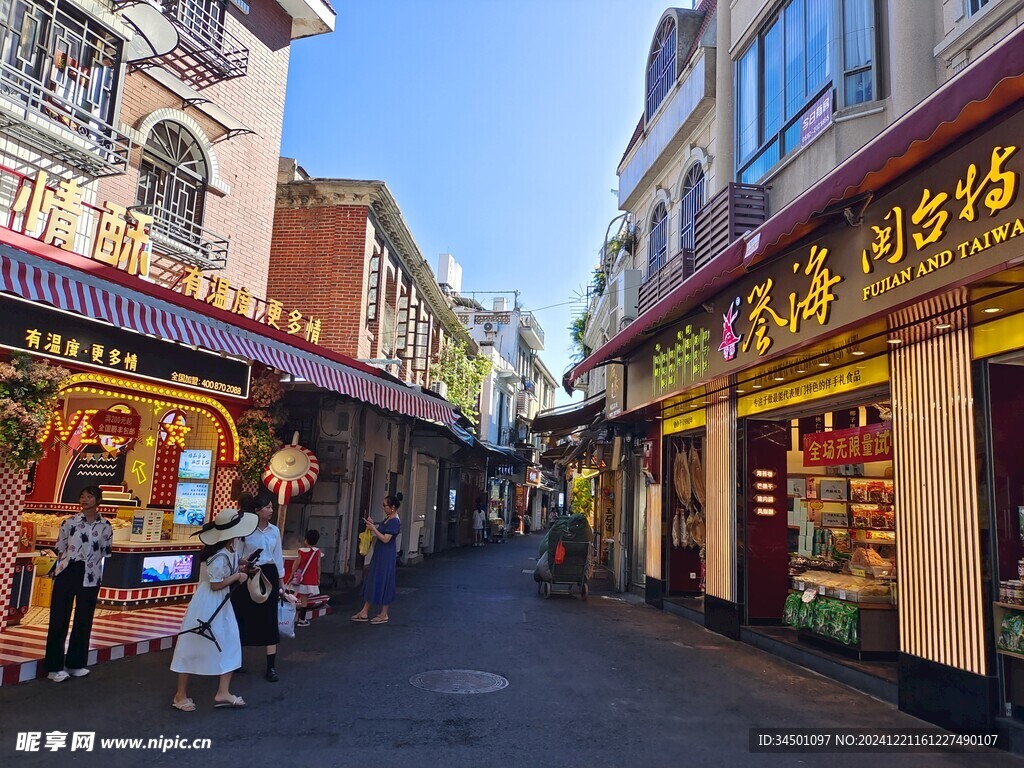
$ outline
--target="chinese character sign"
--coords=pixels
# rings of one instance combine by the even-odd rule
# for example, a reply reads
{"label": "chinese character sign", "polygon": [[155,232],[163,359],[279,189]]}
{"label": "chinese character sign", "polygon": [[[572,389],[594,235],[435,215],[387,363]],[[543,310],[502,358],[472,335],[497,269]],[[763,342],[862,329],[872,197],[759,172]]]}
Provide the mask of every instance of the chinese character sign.
{"label": "chinese character sign", "polygon": [[885,423],[843,430],[836,430],[805,435],[803,443],[804,467],[819,467],[893,460],[892,427],[890,421]]}

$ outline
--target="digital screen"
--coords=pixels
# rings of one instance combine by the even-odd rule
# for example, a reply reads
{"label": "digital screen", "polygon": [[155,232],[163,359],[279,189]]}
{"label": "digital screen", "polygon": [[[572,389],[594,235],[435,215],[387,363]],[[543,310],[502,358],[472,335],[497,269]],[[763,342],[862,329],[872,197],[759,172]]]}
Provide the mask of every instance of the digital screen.
{"label": "digital screen", "polygon": [[165,555],[151,556],[143,558],[142,582],[146,583],[182,581],[190,579],[192,574],[194,555],[189,554],[183,555]]}
{"label": "digital screen", "polygon": [[449,511],[456,512],[457,491],[453,489],[449,489]]}
{"label": "digital screen", "polygon": [[176,489],[173,524],[197,526],[203,525],[206,518],[209,485],[205,483],[179,482]]}
{"label": "digital screen", "polygon": [[189,449],[181,451],[178,475],[180,479],[189,480],[207,480],[211,479],[212,450]]}

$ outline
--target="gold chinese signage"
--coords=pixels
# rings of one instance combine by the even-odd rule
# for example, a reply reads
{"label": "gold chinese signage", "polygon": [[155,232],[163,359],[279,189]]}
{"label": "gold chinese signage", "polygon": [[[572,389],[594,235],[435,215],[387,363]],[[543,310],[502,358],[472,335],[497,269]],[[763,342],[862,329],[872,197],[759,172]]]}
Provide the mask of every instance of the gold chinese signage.
{"label": "gold chinese signage", "polygon": [[[151,231],[155,219],[151,216],[105,200],[100,208],[83,202],[84,190],[74,179],[60,180],[53,187],[48,172],[39,171],[34,179],[25,177],[16,192],[11,212],[18,216],[18,231],[43,243],[108,265],[134,276],[149,280],[152,254]],[[196,266],[185,269],[175,286],[184,295],[213,307],[252,319],[315,344],[319,342],[322,320],[295,309],[288,310],[280,300],[257,298],[244,287],[231,285],[225,277],[204,275]]]}
{"label": "gold chinese signage", "polygon": [[702,428],[706,425],[706,412],[704,408],[700,408],[691,412],[670,418],[665,419],[663,422],[662,431],[664,436],[692,430]]}
{"label": "gold chinese signage", "polygon": [[791,383],[759,391],[739,398],[737,412],[740,417],[758,414],[847,393],[888,382],[888,362],[886,357],[875,357],[856,364],[836,368],[828,372],[797,380]]}
{"label": "gold chinese signage", "polygon": [[1001,268],[1024,248],[1024,196],[1020,195],[1024,161],[1024,112],[1019,112],[908,179],[890,193],[871,202],[860,225],[834,224],[820,237],[788,252],[744,278],[659,335],[630,363],[627,411],[648,403],[775,358],[818,338],[861,325],[864,321]]}

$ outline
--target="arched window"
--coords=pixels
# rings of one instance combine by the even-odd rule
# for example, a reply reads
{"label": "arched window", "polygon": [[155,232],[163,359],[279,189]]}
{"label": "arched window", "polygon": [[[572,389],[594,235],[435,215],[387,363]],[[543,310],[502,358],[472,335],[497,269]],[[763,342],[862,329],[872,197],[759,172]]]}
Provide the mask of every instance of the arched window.
{"label": "arched window", "polygon": [[676,26],[673,19],[667,17],[660,26],[653,45],[649,59],[646,83],[647,87],[646,120],[650,120],[664,99],[675,80],[676,70]]}
{"label": "arched window", "polygon": [[667,260],[668,232],[668,215],[666,206],[662,201],[655,208],[650,221],[650,233],[648,245],[648,262],[647,277],[649,278],[664,266]]}
{"label": "arched window", "polygon": [[681,199],[680,222],[680,249],[694,251],[694,226],[696,214],[704,204],[705,184],[705,176],[701,165],[697,162],[688,170],[683,182]]}
{"label": "arched window", "polygon": [[172,239],[198,242],[202,233],[206,193],[209,180],[209,168],[199,140],[181,124],[170,120],[163,120],[154,126],[144,146],[140,168],[136,205],[150,208],[160,227]]}

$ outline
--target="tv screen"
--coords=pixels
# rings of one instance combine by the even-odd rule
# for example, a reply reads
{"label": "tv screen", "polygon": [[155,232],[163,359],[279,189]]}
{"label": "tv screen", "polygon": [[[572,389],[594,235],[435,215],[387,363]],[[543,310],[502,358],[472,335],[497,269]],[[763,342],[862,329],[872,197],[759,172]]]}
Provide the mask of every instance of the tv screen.
{"label": "tv screen", "polygon": [[192,573],[194,555],[190,554],[182,555],[166,555],[148,556],[143,559],[142,578],[142,583],[158,583],[190,580]]}
{"label": "tv screen", "polygon": [[176,491],[173,524],[199,526],[205,523],[209,490],[209,485],[205,483],[179,482]]}
{"label": "tv screen", "polygon": [[178,479],[189,480],[207,480],[211,479],[212,450],[191,449],[180,452]]}

